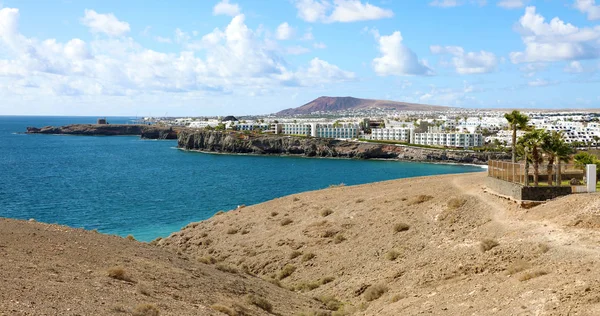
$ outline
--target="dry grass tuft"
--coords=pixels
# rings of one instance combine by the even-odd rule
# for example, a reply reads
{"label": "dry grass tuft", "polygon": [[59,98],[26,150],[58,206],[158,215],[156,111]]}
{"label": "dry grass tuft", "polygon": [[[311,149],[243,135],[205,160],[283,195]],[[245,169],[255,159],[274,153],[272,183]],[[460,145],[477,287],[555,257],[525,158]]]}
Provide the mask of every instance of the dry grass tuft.
{"label": "dry grass tuft", "polygon": [[133,235],[129,234],[130,235],[127,235],[126,239],[130,241],[136,241],[136,240]]}
{"label": "dry grass tuft", "polygon": [[390,300],[390,303],[394,303],[406,298],[407,298],[407,295],[405,294],[398,294],[394,295]]}
{"label": "dry grass tuft", "polygon": [[499,245],[499,244],[496,240],[492,239],[485,239],[481,241],[480,246],[481,251],[485,252],[490,250]]}
{"label": "dry grass tuft", "polygon": [[290,254],[289,259],[294,259],[302,255],[302,252],[298,251],[294,251]]}
{"label": "dry grass tuft", "polygon": [[333,214],[333,210],[329,209],[325,209],[321,211],[321,215],[322,217],[326,217],[332,214]]}
{"label": "dry grass tuft", "polygon": [[366,301],[371,301],[375,300],[379,298],[388,291],[388,289],[385,285],[379,284],[375,285],[373,285],[367,288],[363,295]]}
{"label": "dry grass tuft", "polygon": [[359,203],[363,203],[365,200],[361,198],[362,199],[358,199],[354,202]]}
{"label": "dry grass tuft", "polygon": [[154,305],[150,304],[138,304],[132,312],[132,316],[159,316],[159,312],[158,308]]}
{"label": "dry grass tuft", "polygon": [[152,292],[148,286],[140,283],[137,287],[137,291],[141,294],[147,296],[151,296]]}
{"label": "dry grass tuft", "polygon": [[243,235],[245,235],[251,232],[247,229],[243,229],[240,233]]}
{"label": "dry grass tuft", "polygon": [[239,230],[236,228],[230,228],[227,230],[227,234],[234,234],[238,233]]}
{"label": "dry grass tuft", "polygon": [[337,244],[341,243],[346,240],[346,237],[341,234],[337,234],[334,239],[334,243]]}
{"label": "dry grass tuft", "polygon": [[335,279],[334,277],[330,276],[326,277],[325,277],[319,281],[323,285],[333,282]]}
{"label": "dry grass tuft", "polygon": [[225,212],[221,210],[217,212],[214,214],[216,216],[221,215],[225,213]]}
{"label": "dry grass tuft", "polygon": [[295,202],[300,201],[300,198],[296,197],[294,197],[293,200]]}
{"label": "dry grass tuft", "polygon": [[339,183],[341,184],[333,184],[329,185],[329,188],[332,188],[343,187],[346,185],[343,183]]}
{"label": "dry grass tuft", "polygon": [[337,299],[333,296],[329,295],[325,295],[317,298],[316,299],[325,305],[328,310],[335,311],[339,310],[341,308],[343,304]]}
{"label": "dry grass tuft", "polygon": [[281,226],[285,226],[290,224],[294,221],[292,219],[288,218],[284,218],[280,223]]}
{"label": "dry grass tuft", "polygon": [[132,279],[126,274],[125,270],[121,267],[112,267],[114,268],[110,268],[107,272],[109,277],[113,278],[114,279],[120,280],[128,282],[132,282]]}
{"label": "dry grass tuft", "polygon": [[214,257],[210,256],[206,256],[198,258],[198,261],[205,264],[215,264],[217,261]]}
{"label": "dry grass tuft", "polygon": [[216,266],[216,270],[217,269],[224,272],[235,274],[239,273],[238,272],[237,268],[234,267],[229,265],[224,264],[220,264]]}
{"label": "dry grass tuft", "polygon": [[538,245],[538,249],[539,253],[545,253],[549,251],[550,250],[550,246],[544,243],[539,243]]}
{"label": "dry grass tuft", "polygon": [[463,198],[453,198],[449,200],[447,204],[448,208],[454,210],[459,208],[466,204],[467,200]]}
{"label": "dry grass tuft", "polygon": [[398,223],[394,225],[394,231],[397,232],[401,232],[409,230],[410,226],[408,224],[404,223]]}
{"label": "dry grass tuft", "polygon": [[272,217],[274,217],[278,215],[280,213],[273,211],[270,213],[271,218]]}
{"label": "dry grass tuft", "polygon": [[325,231],[321,234],[321,237],[326,238],[330,238],[335,236],[338,232],[338,231],[333,229],[329,229]]}
{"label": "dry grass tuft", "polygon": [[417,195],[419,196],[415,196],[408,204],[409,205],[415,205],[423,203],[429,201],[433,199],[433,196],[427,195]]}
{"label": "dry grass tuft", "polygon": [[217,304],[215,304],[210,306],[212,309],[221,313],[225,314],[229,316],[237,316],[238,314],[237,312],[223,305]]}
{"label": "dry grass tuft", "polygon": [[401,253],[395,250],[391,250],[387,252],[385,256],[387,260],[394,261],[401,255]]}
{"label": "dry grass tuft", "polygon": [[528,272],[520,276],[519,279],[521,281],[525,281],[538,277],[548,274],[546,271],[540,270],[535,270],[537,271]]}
{"label": "dry grass tuft", "polygon": [[318,282],[302,282],[295,286],[295,290],[304,292],[305,291],[311,291],[321,286],[321,283],[317,281]]}
{"label": "dry grass tuft", "polygon": [[506,272],[509,275],[513,275],[524,270],[528,269],[531,265],[527,262],[519,259],[513,262],[507,267]]}
{"label": "dry grass tuft", "polygon": [[310,261],[312,259],[316,257],[317,256],[313,253],[307,253],[302,256],[302,260],[300,261],[305,262]]}
{"label": "dry grass tuft", "polygon": [[288,264],[283,267],[283,269],[279,272],[278,277],[278,279],[281,280],[286,278],[290,276],[296,269],[296,267],[292,265]]}
{"label": "dry grass tuft", "polygon": [[265,299],[261,297],[257,296],[253,294],[246,295],[246,299],[249,304],[254,305],[262,309],[267,312],[271,313],[273,309],[272,304]]}

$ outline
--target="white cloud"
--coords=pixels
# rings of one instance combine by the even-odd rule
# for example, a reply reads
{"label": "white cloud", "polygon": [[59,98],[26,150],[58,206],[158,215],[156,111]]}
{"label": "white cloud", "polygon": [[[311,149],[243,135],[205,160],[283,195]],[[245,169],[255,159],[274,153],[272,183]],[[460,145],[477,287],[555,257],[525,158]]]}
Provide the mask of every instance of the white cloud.
{"label": "white cloud", "polygon": [[532,77],[536,75],[537,73],[542,71],[546,69],[548,65],[544,63],[528,63],[518,69],[522,72],[523,72],[525,77]]}
{"label": "white cloud", "polygon": [[313,34],[312,32],[312,28],[308,28],[304,34],[302,35],[301,40],[303,40],[310,41],[315,39]]}
{"label": "white cloud", "polygon": [[[0,55],[0,89],[3,94],[26,95],[30,98],[49,96],[122,96],[159,95],[170,93],[196,96],[200,93],[211,93],[216,91],[228,93],[242,93],[250,91],[266,91],[278,86],[317,85],[353,79],[355,75],[319,59],[313,59],[308,66],[292,69],[267,39],[261,37],[246,25],[244,15],[235,16],[223,31],[218,28],[202,37],[202,59],[192,51],[186,50],[175,53],[165,53],[145,48],[131,38],[124,37],[103,39],[96,39],[89,43],[76,39],[61,43],[53,39],[41,41],[23,36],[18,30],[19,10],[6,8],[0,10],[0,47],[6,48],[6,55]],[[190,39],[185,32],[179,30],[175,35],[182,40]]]}
{"label": "white cloud", "polygon": [[124,35],[130,31],[130,25],[126,22],[119,21],[112,13],[108,14],[100,14],[93,10],[86,9],[84,13],[84,17],[81,19],[81,23],[86,26],[89,27],[92,33],[102,33],[106,34],[110,36],[120,36]]}
{"label": "white cloud", "polygon": [[241,11],[241,10],[238,4],[234,4],[229,2],[229,0],[222,0],[213,7],[213,15],[223,15],[234,16],[238,15]]}
{"label": "white cloud", "polygon": [[575,0],[574,7],[583,13],[586,13],[589,20],[600,20],[600,5],[596,5],[596,4],[595,0]]}
{"label": "white cloud", "polygon": [[533,87],[542,87],[552,85],[559,83],[555,81],[550,81],[543,79],[538,78],[536,79],[528,82],[528,86]]}
{"label": "white cloud", "polygon": [[310,52],[310,49],[307,48],[302,46],[292,46],[286,48],[286,54],[291,55],[301,55]]}
{"label": "white cloud", "polygon": [[374,59],[373,64],[374,71],[380,76],[393,75],[429,75],[433,73],[432,71],[423,61],[419,60],[416,54],[402,43],[403,39],[400,32],[397,31],[388,36],[375,36],[378,41],[379,49],[381,56]]}
{"label": "white cloud", "polygon": [[454,56],[452,59],[452,63],[455,68],[457,73],[462,74],[476,74],[489,73],[495,70],[498,64],[498,59],[495,54],[486,51],[474,52],[465,52],[463,48],[458,46],[431,46],[430,49],[433,54],[449,54]]}
{"label": "white cloud", "polygon": [[528,1],[526,0],[502,0],[497,3],[497,5],[500,7],[507,9],[514,9],[524,7]]}
{"label": "white cloud", "polygon": [[578,61],[572,61],[565,66],[564,71],[568,73],[580,73],[584,72],[584,70],[582,64]]}
{"label": "white cloud", "polygon": [[569,23],[566,23],[556,17],[552,19],[549,23],[545,21],[544,17],[536,13],[536,8],[532,6],[526,8],[525,14],[519,19],[518,30],[521,34],[525,47],[525,52],[511,52],[510,56],[512,63],[535,62],[543,62],[597,58],[600,54],[598,40],[600,37],[600,26],[589,28],[579,28]]}
{"label": "white cloud", "polygon": [[487,4],[487,0],[472,0],[468,1],[464,0],[436,0],[429,2],[429,5],[434,7],[449,8],[461,6],[468,3],[480,6],[484,6]]}
{"label": "white cloud", "polygon": [[371,20],[376,20],[386,18],[390,18],[394,16],[393,11],[375,6],[367,2],[365,3],[359,0],[333,0],[333,2],[326,0],[295,0],[295,4],[298,11],[298,17],[308,22],[321,22],[325,23],[344,22],[351,22]]}
{"label": "white cloud", "polygon": [[325,43],[321,42],[315,42],[317,43],[313,43],[313,47],[316,49],[325,49],[327,47]]}
{"label": "white cloud", "polygon": [[284,22],[277,27],[276,34],[276,38],[279,40],[287,40],[291,39],[294,35],[295,33],[295,29],[290,26],[287,22]]}
{"label": "white cloud", "polygon": [[169,38],[168,37],[156,36],[155,39],[157,42],[162,43],[172,43],[172,40]]}

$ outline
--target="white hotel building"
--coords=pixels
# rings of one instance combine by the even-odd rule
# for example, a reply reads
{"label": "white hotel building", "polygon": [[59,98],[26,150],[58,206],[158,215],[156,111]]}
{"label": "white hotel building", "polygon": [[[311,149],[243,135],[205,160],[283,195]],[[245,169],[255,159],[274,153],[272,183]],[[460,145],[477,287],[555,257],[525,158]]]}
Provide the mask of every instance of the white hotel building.
{"label": "white hotel building", "polygon": [[410,143],[413,144],[435,146],[440,146],[460,148],[482,147],[484,143],[484,139],[482,134],[454,133],[414,133],[414,137],[411,137]]}
{"label": "white hotel building", "polygon": [[387,140],[394,141],[409,142],[412,129],[408,128],[375,128],[371,130],[371,140]]}
{"label": "white hotel building", "polygon": [[358,138],[359,131],[360,129],[358,124],[352,123],[318,123],[310,122],[312,123],[305,122],[307,123],[279,123],[275,124],[275,133],[278,134],[297,135],[301,135],[324,138],[332,138],[347,139]]}

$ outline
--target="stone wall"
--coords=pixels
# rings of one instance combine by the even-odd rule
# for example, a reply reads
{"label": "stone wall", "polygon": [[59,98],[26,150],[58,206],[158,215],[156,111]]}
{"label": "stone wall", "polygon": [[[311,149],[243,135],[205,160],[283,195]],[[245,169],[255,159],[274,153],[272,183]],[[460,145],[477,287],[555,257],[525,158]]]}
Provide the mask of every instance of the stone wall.
{"label": "stone wall", "polygon": [[519,184],[509,182],[490,177],[486,177],[486,186],[491,190],[499,194],[512,197],[517,200],[526,201],[543,201],[571,194],[572,190],[570,186],[564,187],[525,187]]}

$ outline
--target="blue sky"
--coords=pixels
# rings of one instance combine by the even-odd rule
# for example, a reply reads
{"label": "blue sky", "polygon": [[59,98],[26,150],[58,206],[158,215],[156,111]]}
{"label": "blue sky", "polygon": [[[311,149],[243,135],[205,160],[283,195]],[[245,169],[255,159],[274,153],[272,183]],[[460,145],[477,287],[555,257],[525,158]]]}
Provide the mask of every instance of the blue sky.
{"label": "blue sky", "polygon": [[600,1],[590,0],[376,0],[288,0],[260,1],[256,0],[186,1],[68,1],[0,0],[0,115],[188,115],[263,114],[301,105],[320,96],[350,96],[473,108],[600,108]]}

